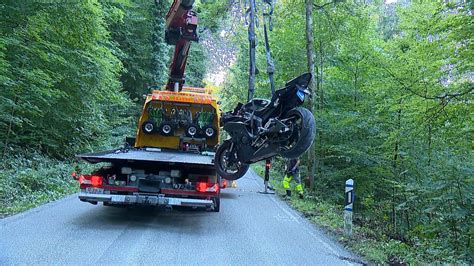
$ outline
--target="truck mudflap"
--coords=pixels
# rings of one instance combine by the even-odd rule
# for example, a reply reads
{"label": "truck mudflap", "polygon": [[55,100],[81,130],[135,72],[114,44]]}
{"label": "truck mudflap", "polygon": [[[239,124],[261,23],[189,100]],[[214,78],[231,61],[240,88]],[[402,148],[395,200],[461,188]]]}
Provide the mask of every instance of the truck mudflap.
{"label": "truck mudflap", "polygon": [[134,205],[165,206],[178,206],[201,207],[214,207],[214,201],[205,199],[180,198],[168,197],[164,195],[155,195],[141,194],[125,195],[103,194],[96,194],[92,193],[80,192],[79,195],[79,200],[92,203],[102,202],[111,204],[124,205]]}

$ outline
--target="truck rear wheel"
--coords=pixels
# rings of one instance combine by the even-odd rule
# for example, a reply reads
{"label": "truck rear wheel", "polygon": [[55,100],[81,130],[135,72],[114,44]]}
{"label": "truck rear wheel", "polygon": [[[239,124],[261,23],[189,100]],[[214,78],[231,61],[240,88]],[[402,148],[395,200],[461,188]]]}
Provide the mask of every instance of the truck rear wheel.
{"label": "truck rear wheel", "polygon": [[220,195],[217,197],[215,197],[213,198],[214,206],[212,210],[214,212],[219,212],[220,210]]}

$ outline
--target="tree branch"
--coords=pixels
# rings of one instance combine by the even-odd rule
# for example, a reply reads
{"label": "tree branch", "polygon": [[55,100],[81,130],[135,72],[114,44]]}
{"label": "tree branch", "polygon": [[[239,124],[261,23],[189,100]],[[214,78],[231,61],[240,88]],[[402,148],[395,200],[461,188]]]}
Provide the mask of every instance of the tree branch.
{"label": "tree branch", "polygon": [[313,4],[314,8],[318,9],[319,10],[323,9],[327,6],[333,4],[335,4],[340,1],[336,0],[333,0],[335,1],[328,2],[321,5]]}
{"label": "tree branch", "polygon": [[445,92],[439,95],[432,96],[424,95],[423,95],[417,92],[410,88],[412,86],[407,86],[403,81],[394,74],[391,70],[384,66],[381,66],[390,76],[402,86],[402,88],[421,98],[432,100],[441,100],[453,98],[465,95],[470,93],[474,91],[474,87],[471,87],[466,90],[461,92],[451,93]]}

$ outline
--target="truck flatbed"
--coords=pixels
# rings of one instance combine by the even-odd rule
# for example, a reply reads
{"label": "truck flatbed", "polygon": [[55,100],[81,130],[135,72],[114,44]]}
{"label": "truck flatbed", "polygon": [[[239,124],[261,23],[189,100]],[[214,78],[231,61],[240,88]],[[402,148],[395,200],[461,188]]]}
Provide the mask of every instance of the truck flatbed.
{"label": "truck flatbed", "polygon": [[91,163],[99,163],[104,162],[117,163],[125,161],[128,162],[150,162],[173,163],[177,164],[182,163],[204,166],[214,166],[214,153],[209,152],[201,153],[184,152],[178,151],[150,148],[136,149],[118,149],[94,153],[88,153],[76,155],[76,157]]}

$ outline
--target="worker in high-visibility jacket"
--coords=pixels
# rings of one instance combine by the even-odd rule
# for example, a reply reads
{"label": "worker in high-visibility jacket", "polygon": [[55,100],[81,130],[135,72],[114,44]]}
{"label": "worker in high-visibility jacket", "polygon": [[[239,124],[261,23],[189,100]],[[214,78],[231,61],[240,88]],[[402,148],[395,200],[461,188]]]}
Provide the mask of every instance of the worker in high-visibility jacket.
{"label": "worker in high-visibility jacket", "polygon": [[288,159],[285,165],[285,175],[283,179],[283,187],[286,191],[286,197],[291,197],[291,189],[290,184],[293,179],[296,183],[296,185],[295,189],[301,199],[302,198],[304,197],[303,188],[301,181],[299,170],[300,159]]}

